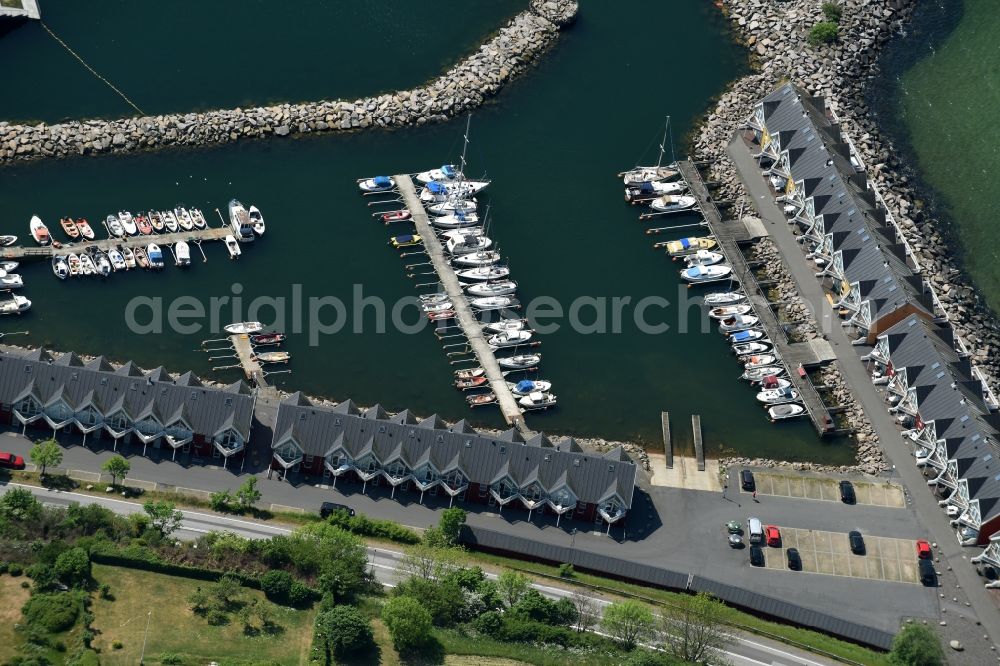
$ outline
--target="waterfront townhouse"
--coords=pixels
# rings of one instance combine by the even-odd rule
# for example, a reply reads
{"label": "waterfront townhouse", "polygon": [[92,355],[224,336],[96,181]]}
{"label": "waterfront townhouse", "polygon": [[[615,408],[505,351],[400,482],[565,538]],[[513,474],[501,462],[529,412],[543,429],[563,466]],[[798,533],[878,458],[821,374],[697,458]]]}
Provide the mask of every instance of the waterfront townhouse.
{"label": "waterfront townhouse", "polygon": [[603,454],[584,452],[571,438],[554,445],[542,434],[525,441],[514,428],[498,435],[479,434],[462,420],[448,428],[436,415],[419,421],[406,411],[390,416],[378,405],[362,413],[350,400],[329,408],[313,404],[299,392],[284,400],[279,407],[272,440],[273,468],[324,477],[334,488],[341,478],[361,484],[362,493],[374,485],[389,485],[392,499],[400,492],[419,493],[419,503],[428,495],[446,495],[450,506],[456,501],[480,503],[494,507],[502,514],[507,507],[527,510],[529,521],[536,510],[555,515],[557,524],[564,517],[607,525],[607,530],[624,519],[632,503],[636,472],[635,464],[620,447]]}
{"label": "waterfront townhouse", "polygon": [[161,367],[146,373],[130,362],[115,368],[103,356],[85,361],[71,352],[55,356],[43,350],[0,353],[0,422],[20,426],[24,433],[28,427],[50,429],[54,435],[66,428],[82,433],[83,440],[111,438],[114,451],[126,444],[141,445],[143,456],[150,449],[166,448],[174,459],[178,450],[221,459],[224,466],[235,456],[241,457],[250,435],[254,403],[249,387],[241,381],[224,387],[207,386],[191,371],[174,378]]}

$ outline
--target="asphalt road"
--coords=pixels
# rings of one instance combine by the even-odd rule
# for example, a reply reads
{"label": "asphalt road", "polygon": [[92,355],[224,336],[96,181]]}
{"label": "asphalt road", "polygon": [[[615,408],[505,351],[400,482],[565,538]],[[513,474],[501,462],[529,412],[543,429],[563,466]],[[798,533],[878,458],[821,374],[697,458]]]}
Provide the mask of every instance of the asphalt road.
{"label": "asphalt road", "polygon": [[[734,666],[834,666],[836,662],[752,635],[733,634],[731,643],[725,651],[726,659]],[[189,540],[212,531],[228,531],[247,538],[262,539],[293,532],[290,528],[249,520],[203,512],[184,510],[181,528],[174,534],[179,538]],[[98,504],[122,515],[144,512],[140,503],[114,498],[51,490],[21,484],[10,483],[0,485],[0,494],[6,493],[12,487],[28,488],[43,504],[50,506],[67,506],[73,503]],[[368,548],[368,556],[372,572],[383,585],[392,587],[399,582],[403,575],[400,570],[404,553],[395,550]],[[536,583],[532,586],[547,598],[558,599],[572,596],[576,590]],[[612,602],[597,594],[592,597],[601,610]],[[494,573],[487,576],[495,578]]]}

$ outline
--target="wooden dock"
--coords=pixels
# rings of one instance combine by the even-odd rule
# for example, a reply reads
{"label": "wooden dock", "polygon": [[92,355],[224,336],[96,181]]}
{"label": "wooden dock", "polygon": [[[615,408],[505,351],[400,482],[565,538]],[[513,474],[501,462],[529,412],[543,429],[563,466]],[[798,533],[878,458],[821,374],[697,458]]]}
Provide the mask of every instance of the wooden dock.
{"label": "wooden dock", "polygon": [[700,209],[721,251],[732,268],[733,279],[741,285],[760,322],[758,326],[763,329],[773,345],[775,352],[788,370],[788,378],[799,395],[799,400],[804,406],[819,435],[837,434],[830,412],[807,374],[798,372],[799,367],[808,368],[815,367],[830,360],[830,356],[817,341],[794,343],[789,341],[768,300],[747,263],[740,245],[751,240],[753,235],[741,221],[725,221],[710,194],[696,166],[691,161],[677,161],[678,169],[693,195],[697,198]]}
{"label": "wooden dock", "polygon": [[665,466],[668,468],[672,468],[674,463],[673,460],[673,453],[669,413],[664,410],[661,414],[661,425],[663,436],[665,456]]}
{"label": "wooden dock", "polygon": [[0,248],[0,258],[7,260],[50,259],[56,255],[64,255],[81,252],[90,247],[96,247],[104,252],[115,247],[144,248],[152,242],[163,247],[171,246],[181,241],[192,243],[223,239],[233,232],[227,227],[221,227],[171,233],[129,236],[122,238],[111,238],[89,241],[81,241],[70,243],[62,243],[58,249],[51,245],[35,247],[15,246]]}
{"label": "wooden dock", "polygon": [[249,382],[253,385],[263,389],[268,388],[262,367],[256,359],[250,339],[248,334],[245,334],[228,336],[237,354],[240,363]]}
{"label": "wooden dock", "polygon": [[701,424],[700,415],[692,415],[691,420],[692,424],[694,445],[698,471],[705,471],[706,467]]}
{"label": "wooden dock", "polygon": [[525,424],[523,414],[509,387],[492,350],[483,332],[482,326],[470,307],[456,275],[448,260],[444,249],[428,219],[426,211],[420,201],[410,175],[394,175],[394,180],[407,209],[411,212],[417,233],[421,236],[427,254],[456,312],[456,319],[487,378],[506,422],[524,432],[530,432]]}

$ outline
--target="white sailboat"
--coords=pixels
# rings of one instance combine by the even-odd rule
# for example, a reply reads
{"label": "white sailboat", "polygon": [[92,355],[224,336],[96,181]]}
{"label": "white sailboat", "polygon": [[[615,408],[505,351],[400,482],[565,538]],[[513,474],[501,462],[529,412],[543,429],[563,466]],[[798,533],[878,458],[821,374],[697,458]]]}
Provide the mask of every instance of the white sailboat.
{"label": "white sailboat", "polygon": [[498,357],[497,361],[501,368],[509,370],[522,370],[535,367],[540,363],[542,356],[536,352],[535,354],[521,354],[508,357]]}
{"label": "white sailboat", "polygon": [[527,330],[520,330],[516,331],[507,331],[499,333],[488,338],[488,342],[492,347],[499,348],[516,346],[527,343],[532,338],[532,332]]}
{"label": "white sailboat", "polygon": [[[659,146],[659,155],[656,166],[638,166],[617,175],[623,178],[624,186],[636,186],[642,183],[675,179],[680,175],[676,167],[676,161],[666,166],[662,166],[662,162],[665,152],[668,135],[670,131],[670,116],[666,116],[664,134]],[[672,139],[671,135],[670,146],[673,154]]]}
{"label": "white sailboat", "polygon": [[502,258],[498,252],[490,250],[488,251],[477,251],[457,256],[452,259],[451,263],[456,266],[463,267],[480,267],[498,263]]}
{"label": "white sailboat", "polygon": [[453,255],[462,255],[487,250],[491,247],[493,243],[491,239],[485,236],[479,235],[469,235],[460,237],[447,239],[446,248],[449,253]]}
{"label": "white sailboat", "polygon": [[462,199],[450,199],[446,201],[434,204],[427,207],[427,212],[432,215],[437,216],[456,216],[460,214],[467,215],[476,213],[477,207],[477,203],[475,199]]}
{"label": "white sailboat", "polygon": [[425,184],[432,182],[446,182],[460,180],[464,178],[464,173],[455,165],[447,164],[440,167],[417,173],[415,177],[418,182]]}
{"label": "white sailboat", "polygon": [[517,299],[511,296],[487,296],[489,297],[474,298],[469,301],[471,306],[481,310],[487,310],[519,307],[520,303]]}
{"label": "white sailboat", "polygon": [[459,279],[473,281],[486,281],[502,279],[510,276],[510,270],[508,266],[492,265],[486,265],[457,271],[456,274]]}
{"label": "white sailboat", "polygon": [[681,271],[680,275],[683,280],[693,283],[702,283],[713,282],[729,278],[732,271],[731,267],[724,265],[717,265],[707,266],[695,265]]}
{"label": "white sailboat", "polygon": [[426,204],[446,201],[451,198],[466,198],[473,197],[489,185],[490,181],[473,181],[462,180],[449,183],[439,182],[431,182],[421,189],[419,196],[421,201]]}
{"label": "white sailboat", "polygon": [[740,303],[746,300],[745,294],[738,292],[722,292],[718,293],[707,294],[704,298],[704,304],[711,306],[726,306]]}
{"label": "white sailboat", "polygon": [[466,287],[467,293],[475,297],[481,297],[511,295],[517,292],[517,283],[512,280],[501,280],[503,281],[490,282],[475,284]]}
{"label": "white sailboat", "polygon": [[442,229],[463,229],[473,227],[481,223],[478,215],[475,211],[471,212],[467,212],[459,211],[460,212],[440,215],[432,218],[431,222],[434,227]]}
{"label": "white sailboat", "polygon": [[528,379],[517,382],[507,382],[508,387],[515,396],[522,396],[527,395],[533,392],[547,392],[551,390],[552,386],[551,382],[544,380],[526,380]]}
{"label": "white sailboat", "polygon": [[527,327],[527,321],[520,319],[504,319],[497,322],[489,323],[483,326],[484,330],[495,333],[509,332],[522,330]]}

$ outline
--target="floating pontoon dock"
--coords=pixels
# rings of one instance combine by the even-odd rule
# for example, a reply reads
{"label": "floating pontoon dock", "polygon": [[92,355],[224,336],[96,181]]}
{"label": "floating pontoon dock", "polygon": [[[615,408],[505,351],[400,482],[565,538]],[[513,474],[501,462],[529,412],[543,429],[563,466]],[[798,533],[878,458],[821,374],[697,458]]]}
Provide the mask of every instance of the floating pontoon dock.
{"label": "floating pontoon dock", "polygon": [[104,252],[116,247],[144,248],[151,243],[164,246],[171,246],[179,242],[198,243],[203,241],[220,240],[233,233],[229,227],[220,227],[170,233],[128,236],[123,238],[117,237],[98,240],[69,243],[62,243],[58,249],[51,245],[35,247],[13,246],[0,248],[0,258],[7,260],[50,259],[54,256],[80,252],[93,246]]}

